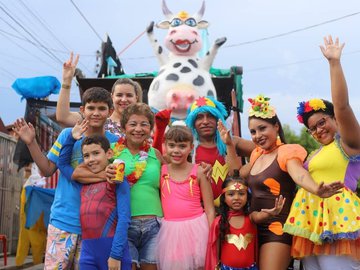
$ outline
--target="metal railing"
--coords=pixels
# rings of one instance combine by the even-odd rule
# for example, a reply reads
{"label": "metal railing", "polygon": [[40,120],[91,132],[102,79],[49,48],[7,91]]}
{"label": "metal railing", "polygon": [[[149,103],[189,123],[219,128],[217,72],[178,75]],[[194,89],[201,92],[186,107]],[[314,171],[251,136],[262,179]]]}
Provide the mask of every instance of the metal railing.
{"label": "metal railing", "polygon": [[17,165],[13,161],[13,157],[17,141],[12,137],[6,134],[0,132],[0,234],[6,235],[8,244],[8,253],[15,254],[17,245],[19,230],[19,220],[20,212],[19,210],[21,189],[23,184],[23,171],[17,172]]}

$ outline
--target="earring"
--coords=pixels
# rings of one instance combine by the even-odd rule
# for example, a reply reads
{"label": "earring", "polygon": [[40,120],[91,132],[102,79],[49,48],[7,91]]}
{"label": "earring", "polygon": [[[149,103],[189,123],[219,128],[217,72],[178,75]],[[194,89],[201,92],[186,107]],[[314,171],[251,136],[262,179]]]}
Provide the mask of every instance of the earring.
{"label": "earring", "polygon": [[277,136],[276,145],[278,146],[282,145],[282,142],[280,136],[279,135]]}

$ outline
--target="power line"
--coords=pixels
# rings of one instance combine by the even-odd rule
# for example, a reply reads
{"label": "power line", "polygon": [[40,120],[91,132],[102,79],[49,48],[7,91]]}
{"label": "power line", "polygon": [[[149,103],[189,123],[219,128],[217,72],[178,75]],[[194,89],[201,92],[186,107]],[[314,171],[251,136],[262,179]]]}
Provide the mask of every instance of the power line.
{"label": "power line", "polygon": [[[256,68],[245,70],[247,72],[254,72],[259,71],[272,69],[285,67],[294,65],[320,61],[324,59],[323,57],[319,57],[317,58],[308,59],[294,62],[292,62],[283,64],[268,66]],[[360,53],[360,50],[357,50],[346,53],[343,53],[344,56],[353,54]]]}
{"label": "power line", "polygon": [[344,16],[329,20],[319,23],[309,26],[297,29],[283,33],[278,34],[271,36],[243,42],[229,45],[222,46],[225,48],[228,48],[240,46],[250,44],[259,42],[272,39],[281,37],[289,35],[295,33],[307,30],[320,26],[330,23],[331,23],[351,17],[360,14],[360,12],[356,12]]}
{"label": "power line", "polygon": [[[341,17],[340,17],[322,22],[309,26],[297,29],[283,33],[278,34],[249,41],[233,44],[227,45],[225,45],[221,48],[228,48],[246,45],[272,39],[289,35],[295,33],[307,30],[323,25],[337,21],[345,19],[349,17],[355,16],[360,14],[360,12],[356,12],[354,13],[348,14]],[[122,58],[124,60],[129,60],[148,59],[155,58],[155,56],[142,56],[142,57]]]}
{"label": "power line", "polygon": [[[65,51],[52,48],[43,46],[44,45],[39,45],[32,41],[26,38],[21,37],[8,32],[2,29],[0,29],[0,32],[2,32],[7,35],[15,38],[21,40],[28,42],[37,47],[41,47],[46,48],[51,51],[64,54],[68,54],[69,52],[70,51]],[[92,54],[81,54],[82,57],[93,57],[97,54],[94,53]]]}
{"label": "power line", "polygon": [[21,0],[19,1],[26,10],[31,14],[33,18],[35,18],[38,23],[43,26],[43,28],[60,44],[69,54],[70,50],[53,32],[47,25],[44,21],[40,16],[39,14],[36,14]]}
{"label": "power line", "polygon": [[81,11],[76,5],[73,1],[74,0],[70,0],[70,2],[71,2],[78,12],[83,18],[89,26],[97,36],[100,40],[100,41],[104,41],[102,39],[95,29],[90,23]]}
{"label": "power line", "polygon": [[[47,23],[41,18],[39,14],[35,14],[24,2],[23,0],[20,0],[20,2],[23,6],[32,16],[32,17],[36,19],[51,36],[67,51],[67,54],[69,54],[71,50],[61,41],[47,25]],[[91,71],[83,64],[79,60],[79,64],[84,67],[87,71],[91,73]]]}
{"label": "power line", "polygon": [[12,79],[17,77],[17,76],[5,69],[1,67],[0,66],[0,70],[5,73],[5,76],[7,74],[13,77]]}
{"label": "power line", "polygon": [[[37,59],[41,62],[42,62],[47,65],[53,69],[57,71],[59,69],[52,67],[54,66],[50,65],[51,64],[45,61],[41,58],[34,54],[30,51],[23,47],[19,44],[13,40],[8,37],[7,37],[8,39],[20,48]],[[0,30],[0,34],[1,34],[6,37],[3,33],[2,34]]]}
{"label": "power line", "polygon": [[62,64],[62,61],[55,55],[49,50],[47,50],[47,48],[42,46],[41,42],[31,33],[20,23],[10,14],[5,10],[3,6],[0,5],[0,9],[9,17],[29,35],[34,40],[41,46],[41,48],[45,49],[45,51],[42,50],[44,53],[51,57],[55,60]]}

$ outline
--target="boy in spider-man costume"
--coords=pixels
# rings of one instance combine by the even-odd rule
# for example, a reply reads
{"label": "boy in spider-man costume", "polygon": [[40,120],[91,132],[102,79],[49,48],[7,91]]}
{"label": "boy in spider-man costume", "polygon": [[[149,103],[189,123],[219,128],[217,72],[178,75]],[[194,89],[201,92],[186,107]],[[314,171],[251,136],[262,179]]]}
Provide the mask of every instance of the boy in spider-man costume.
{"label": "boy in spider-man costume", "polygon": [[[52,204],[48,229],[44,268],[47,269],[78,269],[78,260],[81,242],[80,207],[80,194],[82,183],[92,183],[101,181],[107,177],[105,176],[100,177],[96,174],[89,172],[81,183],[74,181],[60,173],[53,204]],[[88,123],[84,135],[87,136],[97,134],[105,136],[111,143],[116,142],[119,138],[115,135],[105,130],[104,125],[106,120],[111,114],[113,110],[113,105],[111,95],[107,90],[99,87],[93,87],[86,90],[82,97],[82,105],[79,109]],[[51,176],[58,168],[57,164],[61,149],[65,141],[71,134],[71,128],[65,128],[60,134],[47,155],[43,154],[36,140],[35,128],[30,123],[26,123],[24,119],[18,119],[14,124],[14,130],[26,144],[34,161],[37,165],[44,176]],[[81,150],[81,140],[77,140],[72,149],[71,158],[71,164],[74,168],[83,162]]]}
{"label": "boy in spider-man costume", "polygon": [[[80,217],[82,233],[82,244],[79,265],[80,269],[131,269],[131,259],[127,239],[127,233],[131,218],[130,209],[130,188],[127,180],[117,181],[117,184],[112,184],[106,181],[83,185],[81,192],[81,198]],[[104,136],[98,135],[91,135],[83,139],[81,146],[84,162],[83,164],[93,173],[97,174],[104,171],[113,155],[109,142]],[[76,139],[81,139],[82,128],[85,131],[86,120],[81,125],[77,124],[72,130],[72,136],[69,136],[63,145],[58,163],[59,170],[69,179],[75,170],[70,164],[71,152]]]}

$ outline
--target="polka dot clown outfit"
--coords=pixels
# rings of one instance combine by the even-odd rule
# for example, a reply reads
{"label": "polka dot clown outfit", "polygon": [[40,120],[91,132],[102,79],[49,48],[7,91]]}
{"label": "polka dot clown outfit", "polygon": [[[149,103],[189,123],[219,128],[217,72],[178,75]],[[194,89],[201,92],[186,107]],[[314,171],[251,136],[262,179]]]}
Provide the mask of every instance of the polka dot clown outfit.
{"label": "polka dot clown outfit", "polygon": [[[360,155],[352,156],[348,156],[342,147],[338,133],[330,144],[323,145],[308,158],[304,165],[316,183],[320,184],[322,181],[326,184],[335,181],[341,181],[345,186],[340,193],[328,198],[320,198],[300,188],[295,197],[288,217],[284,227],[284,231],[290,234],[294,235],[292,247],[292,256],[298,258],[302,258],[314,255],[338,255],[349,256],[356,260],[360,261],[360,199],[355,193],[360,176]],[[304,114],[311,112],[326,112],[327,106],[322,99],[313,99],[308,101],[299,103],[298,112],[298,119],[300,123],[304,123]]]}
{"label": "polka dot clown outfit", "polygon": [[325,255],[330,254],[330,250],[327,246],[337,240],[342,240],[337,242],[336,255],[346,255],[355,256],[359,261],[360,255],[351,251],[354,240],[360,246],[360,200],[355,192],[357,184],[360,178],[360,156],[350,157],[344,153],[337,136],[333,142],[328,145],[324,145],[320,149],[310,156],[304,165],[309,171],[312,177],[318,184],[323,181],[326,184],[341,179],[344,183],[345,187],[340,194],[335,195],[329,198],[321,198],[308,192],[301,188],[297,193],[292,206],[290,213],[284,226],[284,231],[294,235],[292,255],[296,257],[302,257],[312,255],[311,253],[318,255],[323,254]]}

